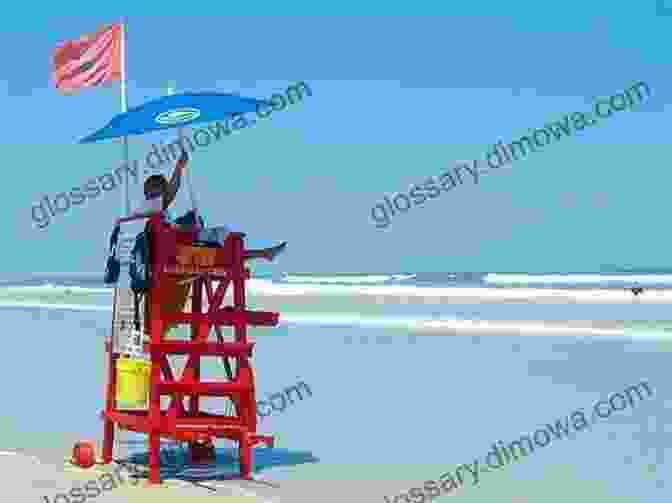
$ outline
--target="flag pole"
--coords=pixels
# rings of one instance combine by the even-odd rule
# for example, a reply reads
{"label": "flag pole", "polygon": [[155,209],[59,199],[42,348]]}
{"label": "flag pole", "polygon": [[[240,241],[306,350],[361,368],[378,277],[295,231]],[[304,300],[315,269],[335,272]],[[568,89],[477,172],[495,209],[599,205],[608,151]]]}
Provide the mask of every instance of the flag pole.
{"label": "flag pole", "polygon": [[[127,18],[123,17],[121,23],[121,31],[122,29],[120,44],[121,88],[121,103],[122,113],[127,113],[127,83],[126,60],[126,42]],[[124,177],[124,183],[122,193],[122,215],[126,216],[130,215],[130,199],[128,181],[128,175]],[[123,157],[124,165],[128,167],[129,159],[129,151],[128,136],[123,136]]]}

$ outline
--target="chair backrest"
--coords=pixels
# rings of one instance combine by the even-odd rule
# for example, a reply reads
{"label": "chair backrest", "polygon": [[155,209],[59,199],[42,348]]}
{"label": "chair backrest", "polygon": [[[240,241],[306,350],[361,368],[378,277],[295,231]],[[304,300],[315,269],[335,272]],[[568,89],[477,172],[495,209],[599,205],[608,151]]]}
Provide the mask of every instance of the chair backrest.
{"label": "chair backrest", "polygon": [[[181,266],[178,256],[178,248],[184,257],[184,249],[192,247],[197,237],[197,230],[179,230],[173,225],[164,224],[158,217],[151,217],[148,226],[150,230],[150,244],[152,264],[163,268],[167,267],[172,268]],[[212,268],[219,269],[237,267],[236,256],[239,263],[243,261],[242,253],[244,253],[243,246],[244,233],[230,233],[224,242],[223,246],[209,249],[216,256]],[[200,267],[194,265],[192,273],[196,274],[207,271],[210,266]],[[200,255],[195,250],[194,255]]]}

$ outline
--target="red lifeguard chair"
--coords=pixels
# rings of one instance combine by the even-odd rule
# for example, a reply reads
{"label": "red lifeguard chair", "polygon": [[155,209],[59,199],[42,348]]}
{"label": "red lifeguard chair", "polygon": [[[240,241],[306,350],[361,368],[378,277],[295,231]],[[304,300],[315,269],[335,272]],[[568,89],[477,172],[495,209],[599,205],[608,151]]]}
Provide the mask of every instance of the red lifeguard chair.
{"label": "red lifeguard chair", "polygon": [[[277,326],[279,313],[250,311],[246,309],[245,282],[250,276],[245,264],[244,233],[230,233],[221,248],[193,247],[196,231],[179,231],[173,226],[162,223],[159,216],[152,216],[148,223],[151,286],[144,299],[150,304],[144,327],[150,339],[142,344],[143,349],[151,358],[148,406],[143,410],[122,410],[117,407],[117,362],[121,356],[110,339],[105,342],[109,367],[105,409],[102,414],[104,420],[103,463],[112,462],[115,426],[148,435],[149,469],[149,484],[160,484],[160,438],[189,443],[192,454],[197,451],[199,442],[225,438],[238,442],[240,457],[240,476],[250,480],[253,466],[253,447],[263,443],[272,448],[273,437],[256,434],[257,421],[254,373],[250,361],[254,344],[247,340],[247,326]],[[227,382],[206,382],[201,379],[201,356],[221,356],[229,373],[228,357],[236,362],[236,375],[229,375]],[[165,298],[177,281],[191,280],[192,298],[190,308],[170,312],[165,309]],[[233,415],[222,415],[200,411],[199,398],[208,396],[229,398],[235,406]],[[190,340],[166,340],[166,327],[181,324],[191,324]],[[188,355],[188,360],[179,380],[175,379],[168,355]],[[218,330],[221,326],[233,326],[233,340],[226,343]],[[233,287],[233,306],[223,306],[228,287]],[[166,409],[162,409],[161,397],[170,397],[170,403]],[[216,341],[208,339],[213,326],[217,331]],[[184,397],[189,399],[188,409],[184,404]],[[207,296],[207,311],[203,295],[204,291]]]}

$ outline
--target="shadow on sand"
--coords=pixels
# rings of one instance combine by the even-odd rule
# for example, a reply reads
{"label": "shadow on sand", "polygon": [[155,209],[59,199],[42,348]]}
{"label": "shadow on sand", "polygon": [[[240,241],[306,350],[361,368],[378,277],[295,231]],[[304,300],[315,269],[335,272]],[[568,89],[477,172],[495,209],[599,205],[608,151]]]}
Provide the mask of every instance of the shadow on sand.
{"label": "shadow on sand", "polygon": [[[235,480],[240,478],[240,469],[237,448],[217,448],[215,452],[216,456],[215,462],[207,465],[191,465],[187,463],[186,453],[180,449],[175,447],[161,450],[161,479],[171,479],[194,483],[227,480]],[[294,451],[283,448],[256,448],[254,452],[254,461],[253,474],[257,475],[264,470],[275,467],[286,467],[319,462],[319,460],[308,451]],[[148,461],[148,452],[132,453],[128,458],[117,461],[133,464],[143,468],[146,476]]]}

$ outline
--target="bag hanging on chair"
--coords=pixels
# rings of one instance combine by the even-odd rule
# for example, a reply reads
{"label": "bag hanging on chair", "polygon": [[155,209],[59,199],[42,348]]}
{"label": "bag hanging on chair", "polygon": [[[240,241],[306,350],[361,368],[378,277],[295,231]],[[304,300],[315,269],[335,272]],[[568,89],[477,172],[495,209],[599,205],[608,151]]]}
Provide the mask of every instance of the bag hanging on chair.
{"label": "bag hanging on chair", "polygon": [[150,264],[149,247],[149,225],[147,225],[144,231],[139,234],[136,238],[134,246],[131,253],[131,259],[129,264],[130,286],[131,290],[135,293],[145,293],[150,287],[150,273],[149,268]]}
{"label": "bag hanging on chair", "polygon": [[120,231],[120,227],[118,224],[114,229],[110,239],[110,249],[105,272],[104,281],[105,284],[116,284],[118,281],[120,273],[120,262],[117,256],[118,240]]}

